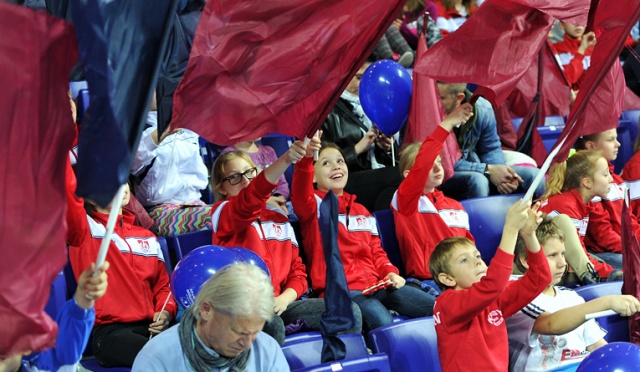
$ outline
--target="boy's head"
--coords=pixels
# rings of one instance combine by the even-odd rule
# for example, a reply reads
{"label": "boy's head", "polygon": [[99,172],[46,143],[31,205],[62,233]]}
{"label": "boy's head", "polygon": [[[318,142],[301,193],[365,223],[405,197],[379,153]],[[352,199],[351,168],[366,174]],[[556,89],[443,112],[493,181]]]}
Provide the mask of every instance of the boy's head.
{"label": "boy's head", "polygon": [[458,290],[470,288],[474,283],[479,282],[481,278],[485,276],[487,272],[487,267],[481,257],[480,253],[472,241],[464,237],[452,237],[443,240],[437,244],[429,259],[429,270],[434,280],[442,291],[450,288]]}
{"label": "boy's head", "polygon": [[[561,280],[566,271],[567,267],[565,256],[564,235],[551,217],[543,214],[543,219],[536,231],[536,236],[548,260],[552,277],[552,285],[558,284]],[[527,262],[528,254],[525,243],[522,237],[518,236],[515,249],[514,256],[515,264],[519,271],[523,273],[527,271],[529,266]]]}
{"label": "boy's head", "polygon": [[339,147],[332,143],[323,143],[318,153],[318,159],[314,165],[314,181],[317,185],[318,190],[325,191],[332,190],[337,196],[342,195],[343,191],[348,179],[348,169],[344,155]]}
{"label": "boy's head", "polygon": [[560,21],[559,24],[560,28],[563,29],[566,34],[575,39],[578,39],[582,37],[585,31],[585,27],[583,26],[579,26]]}

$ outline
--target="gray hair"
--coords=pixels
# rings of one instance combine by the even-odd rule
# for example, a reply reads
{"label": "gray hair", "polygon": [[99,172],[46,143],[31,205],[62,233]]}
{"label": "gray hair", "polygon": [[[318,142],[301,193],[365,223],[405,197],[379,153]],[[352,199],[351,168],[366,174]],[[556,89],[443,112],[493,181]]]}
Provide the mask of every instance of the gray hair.
{"label": "gray hair", "polygon": [[193,305],[195,318],[200,321],[200,308],[205,301],[210,302],[215,309],[232,316],[243,317],[259,317],[269,321],[274,314],[274,293],[269,276],[259,267],[245,263],[238,263],[226,266],[206,281],[200,289]]}

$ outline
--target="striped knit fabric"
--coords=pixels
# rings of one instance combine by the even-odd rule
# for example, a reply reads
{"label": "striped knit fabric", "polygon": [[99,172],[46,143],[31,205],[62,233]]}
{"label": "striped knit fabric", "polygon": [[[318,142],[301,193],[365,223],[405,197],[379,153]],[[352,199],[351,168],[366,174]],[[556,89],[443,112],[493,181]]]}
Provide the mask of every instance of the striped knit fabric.
{"label": "striped knit fabric", "polygon": [[210,213],[212,206],[199,201],[185,204],[164,204],[153,207],[149,210],[149,216],[155,221],[158,231],[158,236],[172,236],[180,234],[212,228]]}

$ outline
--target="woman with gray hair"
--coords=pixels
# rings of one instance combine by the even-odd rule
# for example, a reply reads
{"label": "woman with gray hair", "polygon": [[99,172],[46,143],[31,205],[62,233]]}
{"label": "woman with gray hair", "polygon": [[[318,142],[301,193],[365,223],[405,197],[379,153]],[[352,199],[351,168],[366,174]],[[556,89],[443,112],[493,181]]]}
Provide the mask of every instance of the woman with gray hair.
{"label": "woman with gray hair", "polygon": [[223,371],[289,371],[289,367],[277,342],[271,337],[261,331],[266,321],[273,316],[274,294],[269,277],[258,267],[244,263],[239,263],[225,267],[205,282],[200,289],[193,305],[186,310],[180,324],[174,326],[153,339],[142,349],[135,361],[132,371]]}

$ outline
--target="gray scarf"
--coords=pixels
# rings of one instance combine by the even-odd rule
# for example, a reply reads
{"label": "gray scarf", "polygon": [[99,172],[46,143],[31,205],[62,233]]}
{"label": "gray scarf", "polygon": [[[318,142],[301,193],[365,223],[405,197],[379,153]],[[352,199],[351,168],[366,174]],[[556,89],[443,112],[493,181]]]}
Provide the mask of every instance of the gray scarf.
{"label": "gray scarf", "polygon": [[197,372],[208,372],[215,368],[230,368],[230,372],[241,372],[245,370],[250,355],[251,349],[245,350],[237,356],[233,358],[228,358],[221,355],[217,357],[208,352],[198,339],[195,330],[195,318],[193,312],[193,308],[189,306],[183,315],[179,327],[179,335],[182,348],[192,368]]}

